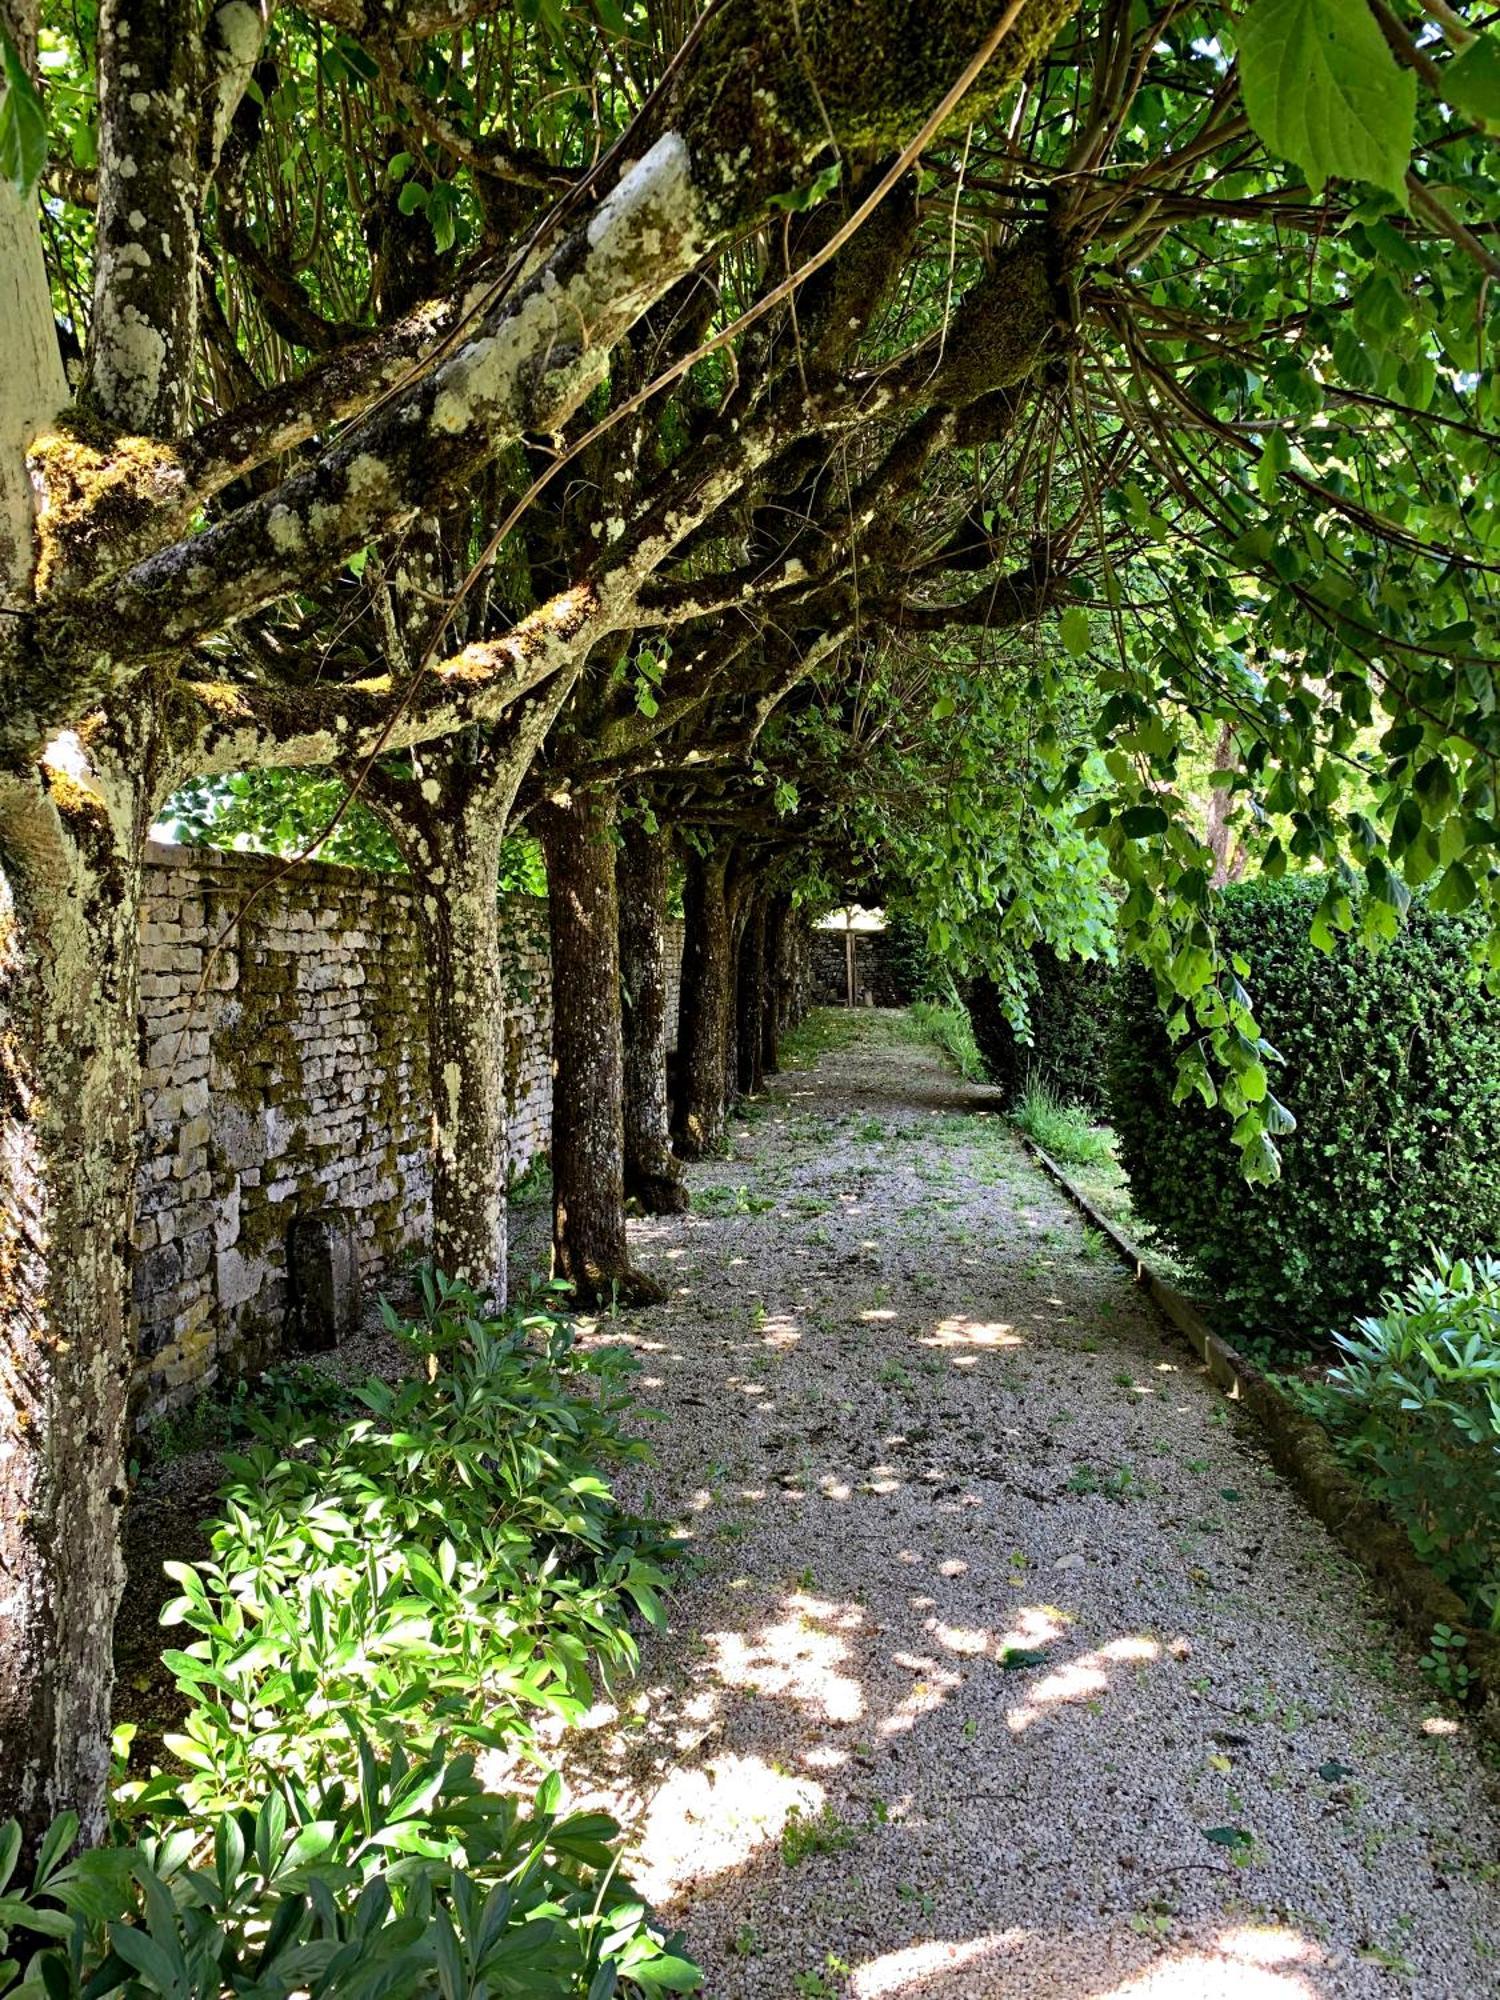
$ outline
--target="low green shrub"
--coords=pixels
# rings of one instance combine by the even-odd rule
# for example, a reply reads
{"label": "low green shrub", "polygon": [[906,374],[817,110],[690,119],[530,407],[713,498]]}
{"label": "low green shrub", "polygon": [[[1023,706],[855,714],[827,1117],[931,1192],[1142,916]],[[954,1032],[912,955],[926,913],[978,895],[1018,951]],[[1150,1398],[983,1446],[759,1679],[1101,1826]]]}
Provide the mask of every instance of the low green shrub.
{"label": "low green shrub", "polygon": [[444,1361],[439,1372],[394,1385],[371,1379],[352,1392],[359,1415],[307,1424],[285,1403],[261,1420],[259,1441],[225,1460],[232,1475],[204,1562],[167,1565],[180,1590],[161,1615],[199,1636],[164,1657],[192,1708],[182,1730],[165,1741],[194,1774],[188,1789],[197,1803],[216,1810],[287,1774],[312,1784],[349,1767],[354,1729],[380,1743],[429,1744],[439,1732],[520,1750],[541,1712],[575,1720],[593,1701],[592,1661],[603,1675],[635,1666],[630,1611],[659,1622],[663,1543],[655,1528],[621,1511],[600,1471],[645,1454],[619,1427],[634,1361],[620,1348],[580,1354],[568,1323],[542,1312],[487,1323],[461,1291],[449,1287],[420,1327],[423,1346]]}
{"label": "low green shrub", "polygon": [[1112,1078],[1112,1116],[1137,1218],[1176,1249],[1201,1283],[1234,1309],[1243,1327],[1303,1346],[1322,1342],[1424,1264],[1434,1243],[1467,1243],[1480,1252],[1500,1251],[1500,1003],[1474,981],[1471,920],[1437,914],[1418,899],[1396,939],[1376,951],[1342,937],[1325,953],[1308,935],[1324,883],[1305,878],[1245,882],[1225,892],[1218,924],[1221,947],[1248,964],[1245,980],[1261,1031],[1281,1057],[1269,1085],[1295,1116],[1296,1129],[1279,1138],[1283,1171],[1275,1182],[1247,1186],[1227,1115],[1196,1096],[1175,1104],[1177,1046],[1169,1038],[1149,976],[1135,968],[1119,980],[1119,1035]]}
{"label": "low green shrub", "polygon": [[[48,2000],[98,2000],[114,1991],[195,2000],[234,1991],[266,2000],[291,1996],[549,1996],[549,2000],[692,1991],[701,1979],[620,1875],[617,1826],[603,1813],[560,1815],[557,1775],[535,1782],[540,1718],[574,1719],[638,1657],[631,1617],[659,1623],[669,1545],[657,1524],[621,1507],[606,1475],[646,1453],[621,1427],[634,1360],[620,1350],[579,1351],[568,1323],[542,1309],[486,1318],[464,1288],[429,1278],[422,1321],[391,1324],[416,1350],[418,1374],[300,1398],[280,1385],[238,1407],[255,1441],[233,1455],[205,1560],[167,1566],[179,1589],[161,1616],[196,1636],[164,1657],[188,1706],[180,1730],[164,1739],[175,1766],[117,1786],[111,1844],[62,1864],[77,1827],[66,1817],[51,1830],[29,1890],[0,1896],[0,1929],[11,1934],[0,1990]],[[0,1875],[13,1872],[20,1835],[0,1830]]]}
{"label": "low green shrub", "polygon": [[1092,1165],[1112,1159],[1111,1135],[1107,1129],[1092,1123],[1076,1105],[1060,1102],[1048,1088],[1032,1082],[1010,1114],[1014,1124],[1036,1141],[1038,1146],[1061,1164]]}
{"label": "low green shrub", "polygon": [[1032,1084],[1044,1087],[1055,1100],[1102,1116],[1108,1101],[1108,1070],[1114,1032],[1114,968],[1105,960],[1061,956],[1045,946],[1028,953],[1021,976],[1030,1040],[1022,1040],[1011,1023],[997,985],[986,976],[968,980],[963,995],[986,1078],[1006,1092],[1009,1101],[1017,1101]]}
{"label": "low green shrub", "polygon": [[399,1749],[383,1761],[367,1750],[359,1783],[313,1796],[289,1786],[235,1811],[173,1819],[163,1808],[150,1830],[65,1859],[77,1835],[77,1818],[65,1813],[50,1829],[28,1886],[12,1883],[21,1836],[14,1820],[0,1830],[0,1988],[12,2000],[102,2000],[110,1994],[208,2000],[229,1993],[284,2000],[295,1994],[348,2000],[405,2000],[405,1995],[496,2000],[534,1994],[552,1999],[695,1991],[698,1969],[650,1928],[644,1907],[614,1872],[616,1824],[600,1812],[558,1816],[558,1780],[547,1778],[528,1810],[484,1790],[473,1777],[471,1756],[407,1763]]}
{"label": "low green shrub", "polygon": [[1327,1427],[1362,1483],[1405,1527],[1418,1554],[1463,1597],[1476,1621],[1500,1630],[1500,1259],[1480,1258],[1473,1261],[1440,1261],[1414,1278],[1401,1296],[1387,1299],[1382,1314],[1358,1319],[1354,1332],[1336,1338],[1343,1359],[1318,1383],[1293,1385],[1295,1394]]}

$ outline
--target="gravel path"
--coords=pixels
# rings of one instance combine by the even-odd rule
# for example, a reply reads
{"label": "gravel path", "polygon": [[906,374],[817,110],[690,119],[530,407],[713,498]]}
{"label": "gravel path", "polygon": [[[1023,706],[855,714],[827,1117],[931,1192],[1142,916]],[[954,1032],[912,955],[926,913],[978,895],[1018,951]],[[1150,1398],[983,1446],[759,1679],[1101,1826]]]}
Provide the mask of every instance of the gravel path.
{"label": "gravel path", "polygon": [[1466,1725],[1441,1713],[1405,1645],[1371,1610],[1358,1573],[1266,1464],[1260,1449],[994,1113],[890,1017],[868,1016],[810,1072],[782,1077],[754,1120],[734,1127],[734,1157],[693,1170],[695,1214],[632,1226],[642,1260],[677,1287],[670,1305],[600,1328],[640,1351],[646,1398],[660,1410],[655,1498],[693,1536],[665,1637],[649,1642],[641,1680],[578,1741],[574,1794],[604,1796],[635,1826],[637,1878],[696,1951],[715,2000],[877,2000],[1304,2000],[1308,1996],[1500,1994],[1500,1791]]}

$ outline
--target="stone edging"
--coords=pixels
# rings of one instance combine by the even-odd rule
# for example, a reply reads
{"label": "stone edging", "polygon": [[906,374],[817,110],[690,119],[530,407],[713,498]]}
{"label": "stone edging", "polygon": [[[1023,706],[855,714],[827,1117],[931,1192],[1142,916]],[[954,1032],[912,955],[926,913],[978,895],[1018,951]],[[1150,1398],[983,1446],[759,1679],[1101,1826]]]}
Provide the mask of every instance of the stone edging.
{"label": "stone edging", "polygon": [[1193,1304],[1154,1272],[1133,1240],[1094,1207],[1061,1167],[1029,1135],[1018,1133],[1028,1152],[1133,1269],[1136,1281],[1202,1360],[1210,1378],[1229,1400],[1242,1404],[1261,1426],[1274,1464],[1295,1487],[1314,1516],[1330,1530],[1363,1569],[1375,1576],[1400,1623],[1426,1647],[1434,1626],[1442,1624],[1467,1635],[1463,1659],[1487,1698],[1472,1716],[1486,1734],[1500,1741],[1500,1636],[1471,1627],[1459,1597],[1418,1559],[1405,1532],[1349,1477],[1326,1432],[1287,1397],[1257,1367],[1216,1334]]}

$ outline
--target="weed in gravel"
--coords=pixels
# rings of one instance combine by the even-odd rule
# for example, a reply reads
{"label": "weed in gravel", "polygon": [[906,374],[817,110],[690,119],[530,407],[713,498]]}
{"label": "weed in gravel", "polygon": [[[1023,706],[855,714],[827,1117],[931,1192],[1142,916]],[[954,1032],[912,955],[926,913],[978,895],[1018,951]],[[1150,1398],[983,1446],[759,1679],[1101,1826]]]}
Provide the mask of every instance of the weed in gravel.
{"label": "weed in gravel", "polygon": [[1117,1499],[1140,1496],[1141,1486],[1130,1466],[1122,1466],[1106,1473],[1089,1464],[1081,1464],[1075,1468],[1067,1483],[1067,1489],[1070,1493],[1089,1495],[1098,1494]]}
{"label": "weed in gravel", "polygon": [[825,1805],[815,1817],[797,1807],[793,1808],[782,1830],[780,1841],[781,1856],[785,1867],[794,1868],[810,1855],[831,1854],[845,1850],[853,1844],[855,1832],[831,1805]]}
{"label": "weed in gravel", "polygon": [[694,1197],[694,1208],[704,1215],[762,1214],[774,1210],[777,1205],[773,1198],[752,1193],[746,1185],[736,1187],[716,1186],[700,1190]]}

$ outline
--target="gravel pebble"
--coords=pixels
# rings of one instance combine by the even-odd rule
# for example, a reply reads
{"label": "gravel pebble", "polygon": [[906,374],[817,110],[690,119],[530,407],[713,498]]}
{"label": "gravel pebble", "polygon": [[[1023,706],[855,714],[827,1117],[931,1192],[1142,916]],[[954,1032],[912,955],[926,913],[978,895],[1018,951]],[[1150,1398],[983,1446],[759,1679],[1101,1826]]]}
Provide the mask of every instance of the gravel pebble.
{"label": "gravel pebble", "polygon": [[1027,1159],[985,1093],[960,1084],[892,1018],[868,1014],[853,1045],[777,1082],[724,1160],[694,1168],[695,1213],[631,1225],[638,1257],[675,1287],[669,1305],[599,1325],[638,1350],[657,1457],[651,1495],[691,1536],[665,1635],[645,1644],[642,1675],[574,1739],[568,1774],[576,1801],[605,1799],[631,1825],[636,1878],[669,1923],[682,1925],[717,2000],[794,2000],[798,1993],[920,2000],[1327,2000],[1400,1993],[1465,2000],[1500,1993],[1500,1792],[1465,1719],[1444,1714],[1357,1571],[1269,1466],[1259,1444],[1111,1258],[1090,1254],[1078,1217]]}

